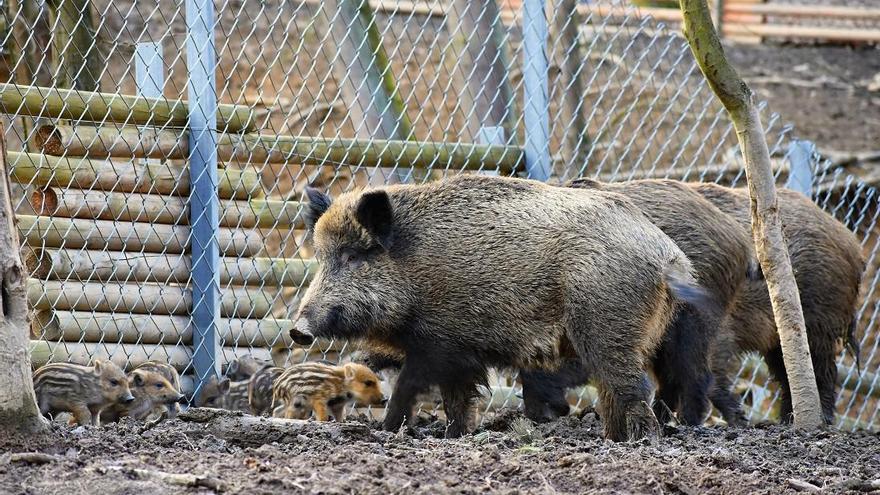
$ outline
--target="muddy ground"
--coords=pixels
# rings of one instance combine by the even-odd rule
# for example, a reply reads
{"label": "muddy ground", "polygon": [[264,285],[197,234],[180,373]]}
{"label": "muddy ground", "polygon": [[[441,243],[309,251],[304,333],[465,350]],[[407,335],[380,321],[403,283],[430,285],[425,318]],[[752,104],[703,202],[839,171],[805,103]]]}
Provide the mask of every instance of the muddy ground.
{"label": "muddy ground", "polygon": [[731,45],[724,47],[732,62],[754,89],[759,99],[767,102],[772,111],[779,113],[785,122],[793,124],[795,136],[815,142],[821,150],[857,152],[861,151],[880,150],[880,47],[864,46],[821,46],[767,44],[763,45]]}
{"label": "muddy ground", "polygon": [[[667,427],[660,441],[625,444],[605,441],[600,436],[600,424],[593,412],[536,427],[512,411],[486,424],[474,434],[457,440],[443,440],[441,423],[426,422],[410,432],[389,433],[377,430],[378,424],[364,419],[344,424],[260,420],[235,413],[200,410],[188,418],[172,420],[140,433],[140,426],[130,421],[99,428],[72,428],[54,423],[51,433],[41,438],[0,438],[0,492],[38,494],[228,493],[512,493],[777,493],[822,489],[829,493],[880,491],[880,437],[877,433],[797,432],[781,426],[761,426],[744,429]],[[26,461],[11,453],[42,452],[48,455]]]}

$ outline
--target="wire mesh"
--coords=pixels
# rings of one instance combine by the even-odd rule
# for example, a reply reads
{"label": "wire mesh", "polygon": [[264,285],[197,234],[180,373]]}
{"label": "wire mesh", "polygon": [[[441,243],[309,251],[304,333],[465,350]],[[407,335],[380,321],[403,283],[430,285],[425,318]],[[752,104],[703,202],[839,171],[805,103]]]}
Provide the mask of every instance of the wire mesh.
{"label": "wire mesh", "polygon": [[[222,366],[245,355],[280,364],[312,359],[343,360],[356,347],[346,342],[329,342],[312,349],[296,349],[285,334],[315,266],[299,212],[302,187],[309,183],[335,194],[367,185],[426,181],[460,173],[523,174],[520,144],[525,142],[524,108],[532,102],[523,82],[526,66],[519,3],[469,0],[312,0],[300,2],[229,0],[215,3],[215,22],[202,28],[213,34],[216,62],[205,69],[216,74],[216,96],[221,105],[216,132],[210,134],[218,160],[219,224],[215,239],[220,257],[217,359]],[[190,37],[185,2],[170,0],[18,0],[7,3],[3,43],[7,61],[3,103],[23,253],[32,273],[27,292],[35,312],[31,350],[35,366],[54,361],[90,362],[101,357],[129,367],[151,359],[172,363],[187,377],[192,376],[194,336],[190,215],[192,185],[188,164],[191,152],[186,100],[194,66],[212,62]],[[730,123],[701,76],[683,38],[663,23],[607,0],[584,3],[561,0],[548,20],[549,106],[539,109],[549,115],[553,183],[587,175],[609,182],[658,177],[744,186],[743,164]],[[843,390],[838,405],[840,427],[877,427],[880,347],[877,329],[877,191],[815,156],[815,201],[859,235],[868,263],[859,310],[858,338],[864,351],[861,375],[850,357],[841,356]],[[738,379],[754,420],[767,419],[778,402],[778,395],[759,359],[745,358]],[[780,182],[787,178],[787,153],[795,131],[762,106],[767,136]],[[515,376],[499,372],[484,402],[484,412],[520,403]],[[579,407],[591,401],[590,389],[579,390]],[[130,98],[138,94],[159,96],[154,100]]]}

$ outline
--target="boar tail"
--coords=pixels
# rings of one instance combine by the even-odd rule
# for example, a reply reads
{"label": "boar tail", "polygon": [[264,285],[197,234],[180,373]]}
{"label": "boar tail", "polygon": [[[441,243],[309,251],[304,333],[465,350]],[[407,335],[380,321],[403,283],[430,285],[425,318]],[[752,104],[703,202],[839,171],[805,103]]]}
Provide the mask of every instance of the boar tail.
{"label": "boar tail", "polygon": [[858,373],[861,374],[860,359],[860,346],[855,336],[858,320],[857,322],[857,317],[853,317],[846,337],[846,346],[855,359]]}
{"label": "boar tail", "polygon": [[698,283],[689,272],[678,266],[674,265],[670,265],[664,272],[664,279],[670,291],[675,298],[698,309],[715,311],[717,307],[716,301],[709,292]]}

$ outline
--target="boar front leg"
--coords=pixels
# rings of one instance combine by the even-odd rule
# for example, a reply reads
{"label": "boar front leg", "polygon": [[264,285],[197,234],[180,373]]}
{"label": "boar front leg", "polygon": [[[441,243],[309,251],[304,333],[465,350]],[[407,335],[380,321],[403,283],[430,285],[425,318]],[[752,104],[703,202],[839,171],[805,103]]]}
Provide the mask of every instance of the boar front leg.
{"label": "boar front leg", "polygon": [[570,406],[566,398],[566,389],[557,373],[541,371],[520,370],[520,378],[522,383],[523,405],[525,416],[535,422],[548,422],[569,414]]}
{"label": "boar front leg", "polygon": [[317,400],[312,403],[314,413],[317,421],[322,422],[329,421],[329,416],[328,407],[325,401],[321,400]]}
{"label": "boar front leg", "polygon": [[412,419],[416,396],[429,388],[431,384],[426,379],[428,369],[423,365],[426,361],[423,356],[415,357],[408,354],[398,376],[394,390],[386,408],[386,412],[382,428],[387,431],[396,431]]}
{"label": "boar front leg", "polygon": [[679,421],[687,425],[699,425],[703,423],[709,411],[709,391],[713,380],[710,359],[710,347],[711,341],[709,328],[717,328],[718,321],[714,314],[707,311],[700,312],[693,308],[686,307],[679,310],[674,318],[654,359],[654,368],[657,374],[658,384],[658,397],[655,401],[654,411],[660,421],[665,423],[672,419],[668,414],[670,410],[677,412]]}
{"label": "boar front leg", "polygon": [[346,403],[342,402],[333,405],[330,407],[332,415],[336,422],[345,422],[345,413]]}
{"label": "boar front leg", "polygon": [[465,380],[457,383],[446,383],[441,385],[441,392],[444,411],[447,418],[447,426],[445,434],[446,438],[457,438],[469,432],[472,421],[473,405],[473,400],[477,395],[477,390],[474,382]]}

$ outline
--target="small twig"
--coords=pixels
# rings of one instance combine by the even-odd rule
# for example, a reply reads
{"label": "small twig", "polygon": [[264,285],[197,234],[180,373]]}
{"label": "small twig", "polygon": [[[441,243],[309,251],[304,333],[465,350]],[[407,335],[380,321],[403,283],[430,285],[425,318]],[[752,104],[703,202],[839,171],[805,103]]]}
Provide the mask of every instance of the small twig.
{"label": "small twig", "polygon": [[224,490],[223,483],[218,479],[202,475],[172,473],[134,468],[129,468],[117,466],[106,466],[105,471],[115,471],[131,477],[147,480],[155,480],[170,484],[189,487],[204,487],[218,492]]}
{"label": "small twig", "polygon": [[196,450],[195,446],[194,445],[190,440],[185,433],[181,433],[181,437],[184,439],[191,449],[192,450]]}
{"label": "small twig", "polygon": [[747,77],[745,78],[748,83],[758,85],[786,85],[794,87],[810,89],[826,88],[837,89],[851,89],[852,87],[843,83],[838,82],[826,77],[822,77],[814,80],[809,80],[788,78],[784,78],[777,76],[764,76],[762,77]]}
{"label": "small twig", "polygon": [[792,478],[788,480],[788,484],[793,490],[811,493],[821,493],[821,488],[806,481],[805,481]]}
{"label": "small twig", "polygon": [[11,453],[3,456],[4,463],[11,463],[20,462],[32,464],[46,464],[60,460],[59,456],[37,452],[24,452],[22,453]]}
{"label": "small twig", "polygon": [[880,479],[876,480],[864,480],[855,478],[853,479],[848,479],[836,485],[837,488],[849,491],[872,492],[880,490]]}

